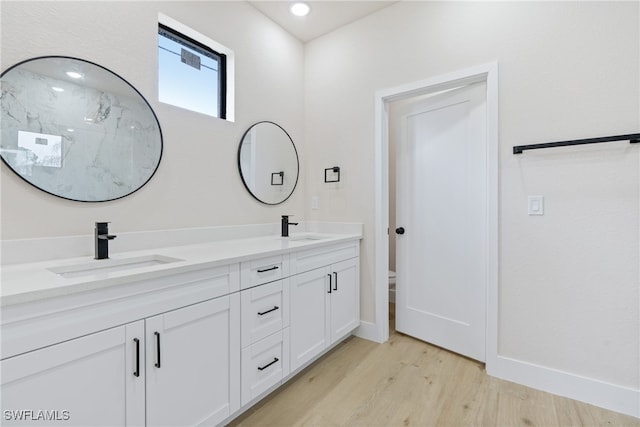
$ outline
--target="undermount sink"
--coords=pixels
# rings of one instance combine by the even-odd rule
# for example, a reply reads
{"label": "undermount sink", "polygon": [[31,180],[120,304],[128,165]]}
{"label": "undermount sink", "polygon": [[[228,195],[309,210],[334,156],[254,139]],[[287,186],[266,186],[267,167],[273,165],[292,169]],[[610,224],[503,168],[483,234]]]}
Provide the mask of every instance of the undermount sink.
{"label": "undermount sink", "polygon": [[313,241],[322,240],[328,238],[329,236],[317,234],[306,233],[304,234],[297,234],[291,235],[288,237],[281,237],[279,238],[283,240],[294,241]]}
{"label": "undermount sink", "polygon": [[160,255],[149,255],[145,256],[119,259],[93,260],[80,264],[51,268],[48,270],[65,278],[75,278],[85,276],[100,274],[104,274],[141,268],[165,264],[184,260]]}

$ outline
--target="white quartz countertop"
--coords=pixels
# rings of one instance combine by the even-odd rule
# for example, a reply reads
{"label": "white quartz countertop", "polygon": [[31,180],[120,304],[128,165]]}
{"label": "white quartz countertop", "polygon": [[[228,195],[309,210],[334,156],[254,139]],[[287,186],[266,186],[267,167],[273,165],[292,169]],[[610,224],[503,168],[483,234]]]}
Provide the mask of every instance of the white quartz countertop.
{"label": "white quartz countertop", "polygon": [[[112,286],[159,277],[169,274],[180,273],[259,258],[361,239],[362,234],[341,234],[301,233],[291,234],[291,238],[283,238],[275,235],[229,240],[222,240],[205,243],[117,253],[110,253],[110,260],[95,260],[92,256],[10,265],[1,268],[0,305],[6,306]],[[84,273],[79,277],[66,277],[50,270],[59,270],[79,265],[88,267],[109,265],[134,258],[155,257],[177,258],[178,261],[147,266],[143,265],[112,271],[101,270]]]}

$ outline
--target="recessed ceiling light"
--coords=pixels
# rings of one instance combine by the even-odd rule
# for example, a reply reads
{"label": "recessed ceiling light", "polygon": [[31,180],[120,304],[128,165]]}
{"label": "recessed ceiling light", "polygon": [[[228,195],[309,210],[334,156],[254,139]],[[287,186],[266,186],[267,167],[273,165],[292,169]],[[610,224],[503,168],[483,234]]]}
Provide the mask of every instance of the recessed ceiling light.
{"label": "recessed ceiling light", "polygon": [[51,89],[57,92],[64,92],[64,89],[59,87],[51,87]]}
{"label": "recessed ceiling light", "polygon": [[300,17],[308,15],[310,11],[310,7],[308,4],[301,2],[297,2],[293,4],[292,4],[290,8],[291,13],[296,16],[300,16]]}
{"label": "recessed ceiling light", "polygon": [[70,77],[76,79],[78,79],[82,77],[82,74],[73,71],[69,71],[65,73]]}

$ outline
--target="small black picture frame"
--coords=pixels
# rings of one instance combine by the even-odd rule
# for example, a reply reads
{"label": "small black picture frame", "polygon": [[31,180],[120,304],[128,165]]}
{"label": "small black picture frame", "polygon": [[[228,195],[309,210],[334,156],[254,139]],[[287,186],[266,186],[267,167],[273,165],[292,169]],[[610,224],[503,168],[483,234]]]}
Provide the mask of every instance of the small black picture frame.
{"label": "small black picture frame", "polygon": [[[327,183],[340,182],[340,167],[336,166],[328,168],[327,167],[324,171],[324,182]],[[328,177],[328,173],[331,173],[336,174],[333,179],[329,179]]]}
{"label": "small black picture frame", "polygon": [[276,172],[271,174],[271,185],[276,186],[282,186],[284,181],[284,171],[279,171],[281,172]]}

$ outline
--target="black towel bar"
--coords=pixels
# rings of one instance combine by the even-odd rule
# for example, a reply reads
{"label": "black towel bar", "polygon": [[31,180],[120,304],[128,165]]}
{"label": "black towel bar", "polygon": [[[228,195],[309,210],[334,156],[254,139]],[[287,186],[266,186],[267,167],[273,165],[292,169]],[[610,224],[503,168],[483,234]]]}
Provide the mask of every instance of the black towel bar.
{"label": "black towel bar", "polygon": [[640,142],[640,133],[634,133],[636,134],[631,134],[612,136],[606,137],[572,140],[538,144],[515,146],[513,148],[513,154],[521,154],[523,151],[536,149],[557,147],[566,146],[589,144],[629,140],[630,143],[636,143]]}

